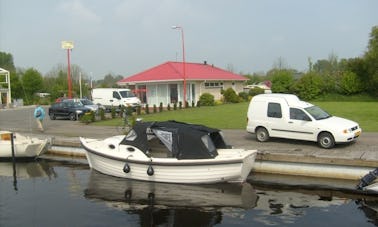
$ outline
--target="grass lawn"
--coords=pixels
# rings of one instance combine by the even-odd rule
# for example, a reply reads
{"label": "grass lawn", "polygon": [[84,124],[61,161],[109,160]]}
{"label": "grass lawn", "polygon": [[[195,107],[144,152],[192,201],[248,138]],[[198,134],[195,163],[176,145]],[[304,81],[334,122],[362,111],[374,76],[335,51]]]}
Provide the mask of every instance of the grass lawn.
{"label": "grass lawn", "polygon": [[[211,127],[223,129],[245,129],[246,125],[246,118],[248,106],[249,103],[245,102],[244,103],[232,104],[227,104],[209,107],[191,108],[173,111],[174,110],[169,111],[165,110],[164,112],[139,116],[145,121],[157,121],[172,120],[181,121],[189,123],[202,124]],[[321,102],[319,101],[314,103],[322,108],[332,115],[346,118],[358,122],[363,131],[370,132],[378,132],[378,102]],[[121,119],[115,119],[99,122],[92,123],[96,125],[116,125]]]}

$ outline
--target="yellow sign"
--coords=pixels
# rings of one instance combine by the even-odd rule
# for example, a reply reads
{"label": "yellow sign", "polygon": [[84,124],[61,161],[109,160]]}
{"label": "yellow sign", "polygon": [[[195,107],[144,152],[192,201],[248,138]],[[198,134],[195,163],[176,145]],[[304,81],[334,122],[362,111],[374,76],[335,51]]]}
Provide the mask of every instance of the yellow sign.
{"label": "yellow sign", "polygon": [[74,47],[73,41],[62,41],[61,44],[62,49],[73,49]]}

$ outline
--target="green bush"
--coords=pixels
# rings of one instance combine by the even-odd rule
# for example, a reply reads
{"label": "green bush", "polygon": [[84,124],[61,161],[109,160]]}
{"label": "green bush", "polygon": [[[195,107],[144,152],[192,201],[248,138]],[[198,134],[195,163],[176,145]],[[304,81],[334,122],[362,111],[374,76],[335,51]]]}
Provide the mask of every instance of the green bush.
{"label": "green bush", "polygon": [[112,119],[114,119],[116,115],[116,111],[115,107],[112,107],[111,110],[111,115]]}
{"label": "green bush", "polygon": [[146,104],[145,109],[146,114],[147,114],[151,113],[149,111],[149,106],[150,105]]}
{"label": "green bush", "polygon": [[154,103],[153,108],[153,113],[157,113],[157,107]]}
{"label": "green bush", "polygon": [[81,116],[79,120],[80,120],[80,122],[87,124],[88,124],[95,121],[95,113],[93,111],[89,111],[91,112],[88,112]]}
{"label": "green bush", "polygon": [[171,109],[170,104],[167,105],[167,110],[170,111]]}
{"label": "green bush", "polygon": [[231,88],[226,89],[223,93],[224,101],[227,103],[237,103],[239,102],[239,98],[235,91]]}
{"label": "green bush", "polygon": [[105,113],[104,109],[100,108],[99,111],[99,115],[101,120],[105,120]]}
{"label": "green bush", "polygon": [[315,73],[311,72],[304,75],[293,85],[292,89],[301,99],[306,100],[312,100],[318,97],[322,94],[324,86],[323,87],[324,83],[322,77]]}
{"label": "green bush", "polygon": [[176,110],[177,110],[177,103],[174,103],[173,109]]}
{"label": "green bush", "polygon": [[196,106],[214,106],[214,96],[212,94],[208,93],[203,93],[200,97],[199,101],[199,105]]}
{"label": "green bush", "polygon": [[259,87],[255,87],[255,88],[250,89],[248,93],[249,96],[254,96],[259,94],[263,94],[265,91],[265,90]]}
{"label": "green bush", "polygon": [[241,92],[237,95],[244,101],[248,101],[248,96],[249,96],[247,92]]}
{"label": "green bush", "polygon": [[163,110],[163,104],[164,103],[160,102],[159,107],[159,112],[162,112]]}
{"label": "green bush", "polygon": [[343,72],[339,84],[340,93],[343,94],[348,95],[361,93],[363,90],[363,85],[361,79],[355,73],[347,71],[348,72]]}

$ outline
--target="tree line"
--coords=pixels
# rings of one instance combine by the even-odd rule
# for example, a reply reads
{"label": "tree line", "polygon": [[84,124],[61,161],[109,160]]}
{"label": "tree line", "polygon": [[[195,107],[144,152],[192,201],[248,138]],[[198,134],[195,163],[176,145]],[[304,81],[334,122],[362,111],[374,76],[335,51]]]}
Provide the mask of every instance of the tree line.
{"label": "tree line", "polygon": [[[339,94],[343,95],[366,94],[374,97],[378,97],[378,26],[374,26],[371,31],[366,51],[359,57],[339,60],[336,55],[331,54],[328,59],[324,59],[318,60],[314,63],[311,58],[308,58],[308,68],[307,72],[299,72],[286,66],[282,57],[276,62],[274,67],[264,75],[254,74],[243,75],[249,79],[247,83],[250,84],[266,80],[270,80],[272,85],[272,92],[289,93],[297,94],[301,98],[305,100],[310,100],[325,94]],[[49,98],[44,102],[51,102],[58,98],[67,94],[67,68],[63,65],[58,65],[43,76],[37,69],[31,68],[26,69],[16,68],[13,61],[13,57],[10,53],[0,52],[0,67],[10,71],[11,77],[11,90],[13,99],[23,99],[25,104],[33,104],[42,100],[34,94],[41,92],[50,94]],[[71,67],[73,96],[78,97],[80,93],[84,97],[89,97],[91,87],[117,87],[116,82],[122,79],[122,76],[109,74],[105,75],[104,79],[95,81],[78,66],[73,64]],[[79,84],[81,79],[81,91]]]}
{"label": "tree line", "polygon": [[374,26],[372,29],[366,52],[361,57],[357,57],[339,60],[336,55],[330,54],[328,59],[317,60],[314,64],[311,58],[308,59],[308,71],[304,73],[297,72],[296,70],[285,67],[284,61],[279,59],[278,64],[264,76],[258,75],[247,75],[250,84],[269,79],[272,85],[271,90],[276,93],[291,93],[296,94],[301,98],[305,100],[310,100],[326,94],[354,95],[359,94],[366,94],[375,98],[378,98],[378,26]]}

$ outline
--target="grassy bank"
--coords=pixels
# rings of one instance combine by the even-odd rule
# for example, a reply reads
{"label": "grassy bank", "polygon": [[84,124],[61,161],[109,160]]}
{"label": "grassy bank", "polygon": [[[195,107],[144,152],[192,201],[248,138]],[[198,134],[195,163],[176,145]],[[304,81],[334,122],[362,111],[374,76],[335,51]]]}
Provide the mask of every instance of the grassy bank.
{"label": "grassy bank", "polygon": [[[217,106],[209,107],[191,108],[173,111],[164,111],[160,113],[145,115],[141,115],[144,121],[154,121],[173,120],[206,125],[212,127],[223,129],[245,129],[246,123],[246,116],[248,105],[250,103],[244,102],[245,103],[231,104],[226,104]],[[321,107],[328,112],[333,115],[350,119],[359,123],[363,130],[367,132],[378,132],[378,102],[325,102],[317,101],[313,103]],[[95,122],[96,125],[116,125],[121,119],[115,119],[99,122]]]}

